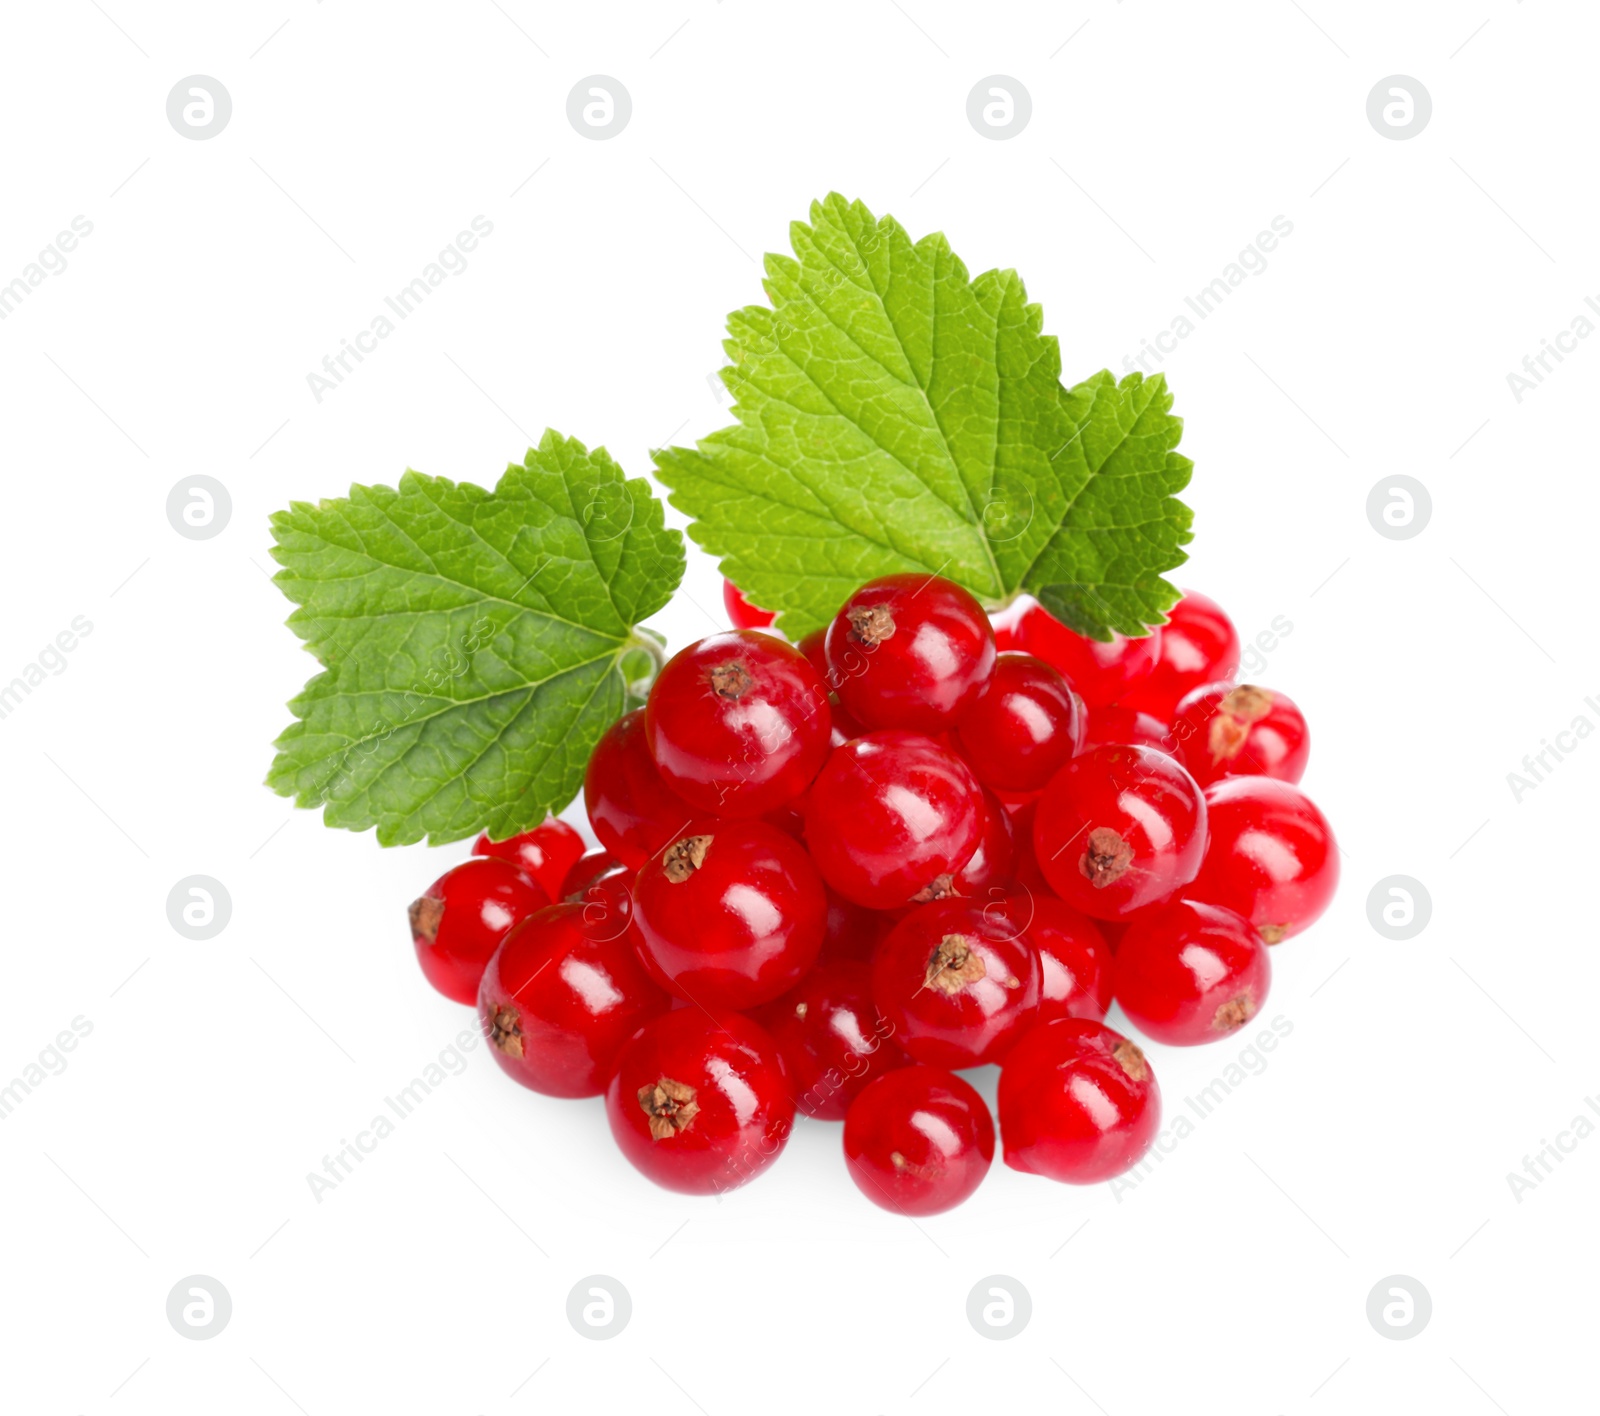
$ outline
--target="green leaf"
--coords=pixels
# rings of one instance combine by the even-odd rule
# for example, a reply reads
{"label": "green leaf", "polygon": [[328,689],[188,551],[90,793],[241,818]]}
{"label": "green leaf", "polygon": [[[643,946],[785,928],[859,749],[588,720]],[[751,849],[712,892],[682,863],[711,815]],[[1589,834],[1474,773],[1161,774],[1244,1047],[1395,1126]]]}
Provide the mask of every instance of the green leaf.
{"label": "green leaf", "polygon": [[267,784],[303,806],[325,806],[325,824],[359,830],[375,826],[381,844],[452,841],[486,828],[498,839],[526,829],[572,801],[594,743],[621,711],[646,659],[659,661],[659,645],[637,622],[665,606],[683,573],[682,536],[663,527],[663,509],[643,479],[628,480],[607,453],[547,431],[538,448],[508,468],[494,491],[407,471],[395,488],[352,486],[349,498],[292,506],[272,517],[279,586],[299,607],[287,621],[325,668],[289,706],[298,719],[282,734]]}
{"label": "green leaf", "polygon": [[662,449],[655,462],[675,506],[692,518],[690,534],[755,603],[779,612],[781,626],[794,637],[824,624],[861,581],[891,572],[918,571],[956,579],[992,609],[1027,589],[1078,631],[1101,638],[1159,623],[1179,593],[1161,575],[1183,561],[1191,513],[1173,495],[1187,484],[1191,463],[1175,451],[1181,427],[1162,379],[1099,374],[1070,390],[1061,388],[1059,351],[1015,271],[989,271],[973,279],[937,232],[915,243],[898,223],[833,193],[790,231],[795,257],[768,255],[765,287],[772,306],[749,306],[730,315],[724,383],[734,395],[734,423],[687,448]]}

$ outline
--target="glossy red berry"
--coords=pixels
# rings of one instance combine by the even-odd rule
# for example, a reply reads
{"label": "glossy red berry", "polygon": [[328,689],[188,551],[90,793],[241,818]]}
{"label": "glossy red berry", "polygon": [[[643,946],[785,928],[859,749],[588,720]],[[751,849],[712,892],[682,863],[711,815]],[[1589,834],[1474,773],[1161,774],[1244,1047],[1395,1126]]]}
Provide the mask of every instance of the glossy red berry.
{"label": "glossy red berry", "polygon": [[1217,603],[1199,592],[1187,591],[1169,613],[1168,623],[1162,627],[1159,658],[1152,672],[1135,685],[1121,700],[1123,706],[1149,713],[1159,719],[1170,722],[1183,695],[1204,684],[1231,679],[1239,667],[1241,646],[1235,627]]}
{"label": "glossy red berry", "polygon": [[955,874],[966,864],[982,837],[985,811],[979,785],[968,767],[957,756],[923,735],[907,732],[879,730],[836,747],[806,796],[806,837],[809,850],[825,881],[841,895],[868,908],[889,909],[941,897],[952,890]]}
{"label": "glossy red berry", "polygon": [[1130,1020],[1148,1038],[1170,1045],[1193,1045],[1219,1040],[1238,1031],[1258,1013],[1269,993],[1271,970],[1267,947],[1251,923],[1230,909],[1186,900],[1164,906],[1130,924],[1119,945],[1114,971],[1116,997]]}
{"label": "glossy red berry", "polygon": [[771,625],[776,617],[775,613],[760,608],[752,604],[732,582],[725,578],[723,582],[723,596],[724,606],[730,622],[737,629],[763,629]]}
{"label": "glossy red berry", "polygon": [[1124,745],[1148,747],[1177,756],[1177,742],[1169,725],[1148,713],[1117,704],[1103,707],[1090,714],[1085,739],[1085,747]]}
{"label": "glossy red berry", "polygon": [[450,869],[409,906],[409,920],[415,949],[425,976],[438,991],[454,1001],[470,1005],[476,1003],[479,982],[492,954],[513,925],[550,903],[549,897],[533,879],[508,861],[493,857],[473,857]]}
{"label": "glossy red berry", "polygon": [[473,848],[473,855],[496,857],[510,861],[532,877],[552,900],[560,899],[566,874],[585,852],[583,839],[575,829],[562,820],[551,817],[533,829],[498,842],[491,841],[487,832],[480,835]]}
{"label": "glossy red berry", "polygon": [[872,963],[872,993],[906,1049],[916,1060],[936,1066],[963,1068],[996,1061],[1038,1015],[1042,969],[1037,952],[1004,907],[986,907],[961,899],[946,899],[920,907],[901,920],[879,946]]}
{"label": "glossy red berry", "polygon": [[585,853],[568,869],[553,900],[564,901],[582,895],[589,886],[602,877],[626,868],[606,850],[593,850]]}
{"label": "glossy red berry", "polygon": [[1108,642],[1089,639],[1070,630],[1040,605],[1032,604],[1018,617],[1013,634],[1017,647],[1053,665],[1079,693],[1091,712],[1119,699],[1152,673],[1160,656],[1162,629],[1154,627],[1146,637],[1128,638],[1116,633]]}
{"label": "glossy red berry", "polygon": [[802,653],[783,641],[749,629],[710,635],[675,655],[658,674],[644,712],[649,749],[664,782],[698,810],[724,816],[760,816],[799,795],[812,781],[830,749],[830,711],[824,686]]}
{"label": "glossy red berry", "polygon": [[761,821],[702,818],[639,870],[634,886],[633,920],[645,965],[675,994],[705,1009],[744,1009],[777,997],[796,984],[816,960],[823,941],[827,908],[822,881],[803,847],[790,836]]}
{"label": "glossy red berry", "polygon": [[1295,784],[1305,772],[1310,750],[1309,732],[1303,715],[1288,695],[1254,686],[1214,683],[1192,691],[1181,700],[1173,728],[1181,760],[1202,787],[1225,776],[1260,775]]}
{"label": "glossy red berry", "polygon": [[983,825],[979,843],[965,864],[955,874],[952,889],[954,894],[980,901],[988,900],[993,892],[1008,884],[1012,878],[1015,852],[1014,829],[1010,815],[994,793],[984,788],[981,793],[983,812]]}
{"label": "glossy red berry", "polygon": [[848,1171],[862,1194],[885,1209],[908,1216],[926,1216],[946,1211],[972,1195],[987,1173],[994,1155],[995,1130],[985,1101],[969,1083],[945,1070],[913,1065],[876,1079],[853,1102],[845,1119],[843,1143]]}
{"label": "glossy red berry", "polygon": [[1333,898],[1339,880],[1339,854],[1331,828],[1322,813],[1297,787],[1271,778],[1235,776],[1218,781],[1206,789],[1211,838],[1200,872],[1185,896],[1228,908],[1248,918],[1269,945],[1300,933],[1321,915]]}
{"label": "glossy red berry", "polygon": [[1088,1184],[1112,1179],[1137,1163],[1151,1146],[1160,1124],[1160,1092],[1146,1057],[1133,1042],[1096,1021],[1060,1019],[1031,1028],[1003,1062],[998,1090],[998,1111],[1005,1163],[1014,1169],[1069,1183]]}
{"label": "glossy red berry", "polygon": [[1103,1020],[1112,1002],[1112,952],[1098,923],[1050,894],[1025,889],[1016,892],[1006,904],[1009,913],[1039,954],[1041,965],[1041,994],[1037,1022],[1063,1017]]}
{"label": "glossy red berry", "polygon": [[587,856],[568,874],[563,902],[580,905],[583,909],[584,928],[595,938],[613,939],[625,935],[631,929],[633,910],[633,890],[636,873],[601,853],[588,868],[583,865],[592,859]]}
{"label": "glossy red berry", "polygon": [[650,754],[645,736],[644,709],[624,713],[602,736],[587,764],[584,780],[584,797],[589,820],[602,846],[626,866],[637,868],[674,838],[695,814],[694,810],[663,781]]}
{"label": "glossy red berry", "polygon": [[478,1013],[494,1059],[511,1078],[539,1093],[569,1098],[601,1095],[622,1047],[640,1027],[668,1010],[671,1000],[646,974],[626,934],[591,928],[583,904],[559,904],[536,912],[512,928],[491,958],[479,985]]}
{"label": "glossy red berry", "polygon": [[771,1034],[783,1055],[798,1111],[819,1120],[842,1121],[850,1104],[872,1080],[911,1062],[871,995],[869,967],[863,962],[840,961],[815,967],[792,991],[751,1014]]}
{"label": "glossy red berry", "polygon": [[623,1048],[606,1092],[607,1117],[614,1137],[629,1162],[657,1184],[682,1193],[710,1194],[728,1191],[755,1177],[781,1153],[792,1129],[794,1106],[777,1044],[758,1024],[736,1013],[712,1017],[695,1007],[671,1011],[648,1024]]}
{"label": "glossy red berry", "polygon": [[825,634],[830,685],[854,718],[869,729],[904,728],[933,733],[950,727],[977,697],[992,672],[995,659],[994,636],[987,616],[972,595],[951,581],[921,574],[896,574],[868,582],[847,600]]}
{"label": "glossy red berry", "polygon": [[1207,841],[1207,805],[1199,787],[1179,763],[1162,752],[1146,747],[1107,746],[1090,749],[1067,764],[1048,785],[1035,810],[1034,841],[1036,861],[1055,894],[1096,919],[1117,919],[1170,896],[1196,877]]}
{"label": "glossy red berry", "polygon": [[1051,665],[1030,655],[1008,653],[997,656],[993,674],[961,720],[956,731],[961,752],[983,785],[1001,790],[1018,791],[1040,788],[1075,753],[1079,731],[1077,703],[1069,685]]}

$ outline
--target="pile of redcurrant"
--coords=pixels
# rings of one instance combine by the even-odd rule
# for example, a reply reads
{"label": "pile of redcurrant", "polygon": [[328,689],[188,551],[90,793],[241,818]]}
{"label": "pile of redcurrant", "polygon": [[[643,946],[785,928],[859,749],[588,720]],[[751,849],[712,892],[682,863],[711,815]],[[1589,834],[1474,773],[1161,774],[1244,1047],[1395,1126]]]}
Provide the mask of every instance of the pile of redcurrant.
{"label": "pile of redcurrant", "polygon": [[1164,1045],[1193,1045],[1229,1037],[1256,1017],[1270,989],[1269,947],[1308,927],[1330,903],[1339,861],[1329,823],[1297,786],[1310,752],[1305,718],[1287,695],[1233,681],[1241,650],[1233,625],[1214,602],[1191,592],[1145,638],[1090,641],[1031,603],[995,624],[967,591],[939,577],[892,575],[860,587],[826,629],[793,646],[766,630],[772,619],[726,586],[732,629],[700,640],[666,662],[645,703],[608,729],[587,765],[583,798],[599,850],[556,818],[506,842],[484,838],[410,907],[412,938],[425,975],[445,996],[475,1006],[495,1060],[518,1083],[552,1097],[602,1096],[616,1144],[642,1173],[674,1191],[714,1194],[751,1180],[783,1151],[797,1113],[842,1124],[846,1168],[868,1199],[903,1215],[937,1214],[972,1194],[995,1156],[996,1118],[960,1070],[998,1063],[998,1128],[1005,1162],[1017,1170],[1078,1184],[1108,1180],[1140,1161],[1160,1127],[1160,1091],[1145,1053],[1104,1021],[1114,998],[1137,1032]]}

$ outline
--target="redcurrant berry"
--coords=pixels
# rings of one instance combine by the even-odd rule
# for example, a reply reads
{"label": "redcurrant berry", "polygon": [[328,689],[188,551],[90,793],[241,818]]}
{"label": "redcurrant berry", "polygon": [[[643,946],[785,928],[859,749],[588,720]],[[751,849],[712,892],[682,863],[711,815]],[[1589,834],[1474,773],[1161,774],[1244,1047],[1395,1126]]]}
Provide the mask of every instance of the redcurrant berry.
{"label": "redcurrant berry", "polygon": [[1074,633],[1037,603],[1028,607],[1018,618],[1014,635],[1017,647],[1053,665],[1075,688],[1092,711],[1118,700],[1152,672],[1160,656],[1161,628],[1155,627],[1144,637],[1130,639],[1115,633],[1109,641],[1102,642]]}
{"label": "redcurrant berry", "polygon": [[872,998],[869,968],[865,963],[842,961],[816,967],[791,991],[751,1015],[767,1029],[782,1051],[798,1111],[821,1121],[842,1121],[852,1100],[874,1079],[911,1061]]}
{"label": "redcurrant berry", "polygon": [[644,962],[676,995],[707,1009],[743,1009],[777,997],[798,982],[816,960],[824,935],[827,908],[822,881],[803,847],[794,839],[762,821],[703,818],[640,869],[634,887],[633,920]]}
{"label": "redcurrant berry", "polygon": [[584,925],[592,937],[609,939],[623,936],[631,927],[633,908],[633,890],[636,872],[621,865],[603,852],[583,858],[568,875],[562,901],[582,905]]}
{"label": "redcurrant berry", "polygon": [[1203,787],[1225,776],[1260,775],[1292,783],[1298,782],[1306,767],[1310,749],[1308,727],[1299,709],[1287,695],[1249,685],[1234,686],[1219,682],[1193,690],[1181,700],[1173,729],[1182,762]]}
{"label": "redcurrant berry", "polygon": [[626,935],[590,929],[584,904],[559,904],[535,913],[512,928],[491,959],[480,982],[478,1012],[495,1060],[510,1077],[538,1093],[567,1098],[601,1095],[620,1050],[640,1027],[668,1010],[671,999],[649,979]]}
{"label": "redcurrant berry", "polygon": [[954,894],[979,900],[988,900],[991,891],[1012,879],[1015,850],[1011,817],[995,794],[984,788],[981,793],[984,825],[978,844],[967,861],[955,875],[952,888]]}
{"label": "redcurrant berry", "polygon": [[830,670],[829,681],[852,716],[868,728],[906,728],[932,733],[952,726],[975,699],[992,672],[995,658],[994,637],[988,618],[974,597],[952,581],[920,574],[896,574],[868,582],[847,600],[826,632],[826,654]]}
{"label": "redcurrant berry", "polygon": [[1137,1163],[1151,1146],[1160,1124],[1160,1091],[1146,1057],[1133,1042],[1100,1023],[1081,1019],[1059,1019],[1032,1027],[1003,1062],[998,1089],[998,1112],[1005,1161],[1011,1168],[1068,1183],[1087,1184],[1112,1179]]}
{"label": "redcurrant berry", "polygon": [[1145,712],[1126,708],[1121,704],[1104,706],[1089,715],[1085,747],[1129,745],[1153,748],[1173,756],[1177,755],[1177,745],[1171,728],[1164,722]]}
{"label": "redcurrant berry", "polygon": [[908,1052],[917,1060],[936,1066],[963,1068],[996,1061],[1038,1015],[1042,969],[1037,952],[1004,908],[982,908],[969,900],[951,899],[924,905],[901,920],[879,946],[872,964],[873,995]]}
{"label": "redcurrant berry", "polygon": [[851,1105],[845,1119],[843,1142],[848,1171],[862,1194],[885,1209],[907,1216],[933,1215],[954,1207],[972,1194],[988,1172],[994,1154],[995,1130],[985,1101],[969,1083],[945,1070],[913,1065],[875,1079]]}
{"label": "redcurrant berry", "polygon": [[961,752],[983,785],[1002,790],[1020,791],[1039,788],[1074,754],[1078,735],[1077,705],[1069,685],[1053,667],[1032,655],[1007,653],[997,656],[992,676],[960,721],[957,732]]}
{"label": "redcurrant berry", "polygon": [[1156,908],[1155,912],[1130,924],[1120,943],[1114,966],[1115,994],[1131,1022],[1150,1039],[1172,1045],[1195,1045],[1230,1036],[1256,1015],[1267,997],[1271,971],[1267,947],[1251,923],[1230,909],[1185,900]]}
{"label": "redcurrant berry", "polygon": [[731,581],[725,578],[723,582],[723,602],[731,624],[737,629],[763,629],[771,625],[777,616],[773,613],[753,605]]}
{"label": "redcurrant berry", "polygon": [[759,816],[801,794],[815,776],[830,748],[830,713],[825,687],[800,651],[774,637],[749,629],[710,635],[675,655],[660,672],[651,690],[644,715],[650,752],[665,783],[699,810],[725,816]]}
{"label": "redcurrant berry", "polygon": [[878,730],[836,747],[806,796],[806,838],[812,857],[826,882],[846,898],[871,908],[887,909],[941,897],[952,891],[955,875],[968,860],[982,838],[984,808],[979,785],[963,761],[925,736],[907,732]]}
{"label": "redcurrant berry", "polygon": [[605,1095],[609,1126],[625,1157],[648,1178],[669,1189],[690,1194],[722,1193],[743,1184],[764,1170],[783,1150],[792,1128],[794,1107],[777,1044],[758,1024],[736,1013],[712,1017],[690,1006],[670,1012],[647,1024],[622,1050]]}
{"label": "redcurrant berry", "polygon": [[1067,764],[1050,783],[1035,809],[1034,842],[1036,859],[1054,894],[1095,918],[1116,919],[1167,897],[1192,880],[1199,869],[1207,838],[1206,802],[1197,784],[1174,758],[1152,748],[1126,746],[1093,747]]}
{"label": "redcurrant berry", "polygon": [[1170,721],[1183,694],[1204,684],[1230,679],[1240,666],[1240,642],[1234,626],[1215,600],[1189,590],[1169,612],[1168,623],[1162,627],[1159,659],[1151,673],[1134,686],[1121,700],[1123,706],[1149,713],[1163,721]]}
{"label": "redcurrant berry", "polygon": [[1007,903],[1008,912],[1041,957],[1041,996],[1037,1022],[1049,1021],[1061,1016],[1098,1020],[1104,1019],[1112,1001],[1112,953],[1097,922],[1051,895],[1042,891],[1018,890]]}
{"label": "redcurrant berry", "polygon": [[685,801],[665,785],[649,753],[644,726],[644,709],[624,713],[602,736],[587,764],[584,779],[584,797],[589,820],[601,844],[622,863],[636,869],[673,839],[695,814]]}
{"label": "redcurrant berry", "polygon": [[481,834],[473,848],[473,855],[500,857],[516,865],[535,880],[552,900],[560,898],[566,874],[584,853],[584,840],[573,827],[555,817],[550,817],[531,830],[497,842],[491,841],[487,832]]}
{"label": "redcurrant berry", "polygon": [[1339,875],[1339,854],[1331,828],[1322,813],[1297,787],[1271,778],[1238,776],[1221,779],[1205,790],[1212,839],[1199,874],[1185,894],[1191,898],[1226,907],[1248,918],[1268,944],[1275,944],[1304,930],[1324,912],[1336,891]]}
{"label": "redcurrant berry", "polygon": [[551,902],[537,882],[508,861],[492,857],[472,857],[447,871],[408,907],[414,945],[424,974],[438,991],[454,1001],[470,1005],[476,1002],[479,982],[492,954],[513,925]]}

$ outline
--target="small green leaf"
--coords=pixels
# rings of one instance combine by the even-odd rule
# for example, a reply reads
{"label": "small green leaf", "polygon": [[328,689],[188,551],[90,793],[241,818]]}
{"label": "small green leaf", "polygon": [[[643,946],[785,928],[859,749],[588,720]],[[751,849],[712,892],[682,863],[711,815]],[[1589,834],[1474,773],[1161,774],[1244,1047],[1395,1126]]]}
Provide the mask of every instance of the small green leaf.
{"label": "small green leaf", "polygon": [[498,839],[529,828],[576,795],[590,751],[658,650],[636,624],[665,606],[683,573],[684,553],[680,533],[663,529],[663,508],[642,479],[628,480],[607,453],[549,431],[521,466],[511,464],[493,492],[407,471],[396,488],[352,486],[349,498],[292,506],[272,518],[280,588],[299,607],[287,621],[325,668],[290,705],[297,720],[282,734],[267,784],[303,806],[324,806],[327,825],[359,830],[376,827],[380,843],[447,842],[487,829]]}
{"label": "small green leaf", "polygon": [[1191,464],[1175,451],[1181,426],[1161,378],[1095,376],[1072,390],[1061,388],[1059,351],[1015,271],[991,271],[972,279],[941,233],[914,242],[897,222],[833,194],[790,230],[796,258],[768,255],[765,287],[773,306],[751,306],[730,315],[724,382],[735,397],[735,424],[700,440],[696,449],[666,448],[655,457],[675,506],[692,518],[690,534],[755,603],[779,612],[781,626],[794,637],[823,625],[860,582],[895,571],[940,574],[962,583],[990,608],[1030,590],[1077,630],[1101,639],[1158,624],[1179,593],[1161,575],[1184,561],[1190,514],[1173,495],[1187,483]]}

